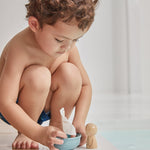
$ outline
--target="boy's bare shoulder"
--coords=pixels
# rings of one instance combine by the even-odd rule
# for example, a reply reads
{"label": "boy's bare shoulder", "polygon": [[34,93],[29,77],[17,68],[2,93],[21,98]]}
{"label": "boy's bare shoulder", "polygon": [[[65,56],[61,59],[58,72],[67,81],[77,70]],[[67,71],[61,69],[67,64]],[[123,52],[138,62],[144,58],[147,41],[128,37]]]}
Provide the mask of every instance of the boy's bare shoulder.
{"label": "boy's bare shoulder", "polygon": [[28,62],[29,60],[30,54],[31,56],[30,52],[31,53],[29,49],[31,49],[30,47],[30,43],[27,41],[30,41],[26,39],[28,39],[27,35],[26,30],[24,30],[22,31],[15,36],[9,41],[5,47],[1,56],[1,59],[6,59],[4,60],[11,59],[12,61],[15,60],[23,60],[19,63],[22,64],[20,63],[25,63],[26,60]]}
{"label": "boy's bare shoulder", "polygon": [[0,58],[0,74],[3,69],[4,65],[8,64],[9,68],[13,68],[15,67],[19,69],[20,67],[22,71],[26,66],[27,66],[31,64],[31,58],[30,60],[31,55],[29,51],[29,47],[30,47],[28,44],[26,38],[27,40],[26,31],[24,30],[22,31],[15,36],[8,42],[3,51]]}

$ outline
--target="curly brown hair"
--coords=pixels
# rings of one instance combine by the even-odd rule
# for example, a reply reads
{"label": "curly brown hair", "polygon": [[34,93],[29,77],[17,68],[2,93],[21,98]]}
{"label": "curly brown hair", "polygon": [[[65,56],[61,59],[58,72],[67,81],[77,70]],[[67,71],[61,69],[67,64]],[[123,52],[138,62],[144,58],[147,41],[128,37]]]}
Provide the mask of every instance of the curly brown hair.
{"label": "curly brown hair", "polygon": [[44,23],[51,25],[54,25],[58,20],[62,21],[66,23],[70,23],[74,18],[78,24],[78,28],[83,30],[89,27],[91,27],[90,26],[94,20],[96,4],[98,3],[98,0],[29,0],[29,3],[25,5],[27,9],[27,18],[31,16],[33,16],[37,18],[42,29]]}

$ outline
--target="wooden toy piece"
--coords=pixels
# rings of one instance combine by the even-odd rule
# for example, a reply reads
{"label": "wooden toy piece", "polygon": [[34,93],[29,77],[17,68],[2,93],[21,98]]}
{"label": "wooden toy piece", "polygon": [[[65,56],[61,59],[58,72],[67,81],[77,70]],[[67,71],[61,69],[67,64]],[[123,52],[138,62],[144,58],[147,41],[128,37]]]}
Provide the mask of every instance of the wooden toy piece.
{"label": "wooden toy piece", "polygon": [[89,149],[96,149],[97,147],[97,143],[95,135],[97,132],[97,128],[95,124],[90,123],[86,125],[86,131],[87,137],[86,148]]}

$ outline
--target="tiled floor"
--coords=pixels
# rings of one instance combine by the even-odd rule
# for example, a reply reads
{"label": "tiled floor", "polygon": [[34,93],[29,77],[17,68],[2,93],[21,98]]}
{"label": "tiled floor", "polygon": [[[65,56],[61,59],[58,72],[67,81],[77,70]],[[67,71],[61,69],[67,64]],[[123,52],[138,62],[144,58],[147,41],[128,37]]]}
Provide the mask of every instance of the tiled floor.
{"label": "tiled floor", "polygon": [[[150,97],[134,96],[117,96],[110,95],[102,97],[98,96],[94,96],[93,99],[92,103],[88,116],[87,121],[96,124],[98,128],[98,132],[96,135],[98,146],[97,150],[143,150],[150,150],[149,142],[150,140],[150,100],[149,102]],[[12,127],[7,125],[1,121],[0,122],[0,150],[12,150],[11,145],[16,135],[16,131]],[[45,147],[41,145],[40,145],[40,150],[47,150],[49,149]],[[83,147],[77,148],[77,150],[86,150],[85,146]],[[114,147],[116,146],[117,148]]]}
{"label": "tiled floor", "polygon": [[[7,125],[0,120],[0,150],[12,150],[11,145],[16,136],[17,133],[15,129],[10,126]],[[99,134],[96,136],[97,140],[98,146],[97,150],[117,150],[113,145],[100,135]],[[43,146],[44,145],[40,145],[40,150],[48,150],[48,148]],[[75,150],[84,150],[86,149],[84,145],[83,147],[80,147]]]}

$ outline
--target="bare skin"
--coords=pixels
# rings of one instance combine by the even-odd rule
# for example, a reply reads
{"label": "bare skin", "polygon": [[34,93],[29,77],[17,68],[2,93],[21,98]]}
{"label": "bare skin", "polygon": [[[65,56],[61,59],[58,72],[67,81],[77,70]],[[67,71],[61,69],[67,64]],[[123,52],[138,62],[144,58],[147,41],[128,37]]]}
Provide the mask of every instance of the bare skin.
{"label": "bare skin", "polygon": [[[59,112],[60,108],[64,107],[66,112],[67,117],[69,117],[74,106],[76,106],[76,110],[73,122],[77,132],[82,133],[82,139],[80,144],[83,145],[86,139],[85,128],[85,120],[89,109],[91,98],[91,85],[87,74],[82,64],[74,41],[85,33],[77,28],[76,26],[71,26],[60,22],[54,26],[45,25],[42,31],[36,19],[31,17],[29,20],[29,27],[18,34],[7,44],[1,56],[0,63],[0,112],[2,112],[7,120],[20,132],[11,146],[18,149],[20,148],[27,149],[31,148],[36,149],[38,148],[38,142],[48,147],[52,150],[55,150],[54,144],[61,144],[64,142],[56,138],[57,137],[67,138],[66,136],[62,131],[61,117]],[[51,119],[50,126],[46,127],[42,127],[36,123],[40,115],[43,110],[51,112]],[[66,41],[61,35],[69,37],[69,41]],[[18,97],[19,99],[19,104],[15,104]],[[35,20],[34,24],[31,23]],[[64,41],[63,43],[59,41]]]}

